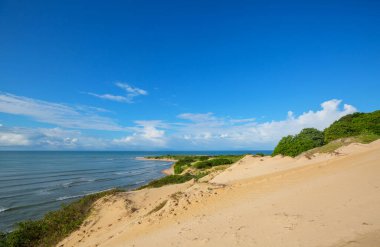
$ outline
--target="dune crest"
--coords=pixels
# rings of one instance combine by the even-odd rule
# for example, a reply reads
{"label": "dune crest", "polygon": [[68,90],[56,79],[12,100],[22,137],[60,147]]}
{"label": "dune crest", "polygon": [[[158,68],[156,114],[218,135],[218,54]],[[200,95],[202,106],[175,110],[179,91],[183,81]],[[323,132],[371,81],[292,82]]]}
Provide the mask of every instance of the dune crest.
{"label": "dune crest", "polygon": [[182,184],[122,193],[101,199],[95,205],[92,213],[80,229],[62,241],[58,246],[223,246],[329,246],[337,247],[370,246],[380,246],[380,140],[367,144],[351,144],[341,148],[330,154],[318,154],[293,158],[277,156],[273,157],[257,157],[247,156],[219,174],[211,174],[197,182],[192,181]]}

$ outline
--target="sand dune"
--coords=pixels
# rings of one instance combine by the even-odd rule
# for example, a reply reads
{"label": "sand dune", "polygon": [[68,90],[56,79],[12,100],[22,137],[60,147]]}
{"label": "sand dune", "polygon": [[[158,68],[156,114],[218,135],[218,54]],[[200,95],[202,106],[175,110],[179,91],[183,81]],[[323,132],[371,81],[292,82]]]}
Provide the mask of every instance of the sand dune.
{"label": "sand dune", "polygon": [[369,144],[352,144],[340,149],[334,154],[318,154],[311,157],[257,157],[247,156],[218,175],[211,175],[196,184],[192,181],[184,184],[124,193],[114,196],[102,199],[96,203],[92,214],[82,227],[60,243],[59,246],[232,246],[330,246],[335,247],[380,246],[380,140]]}

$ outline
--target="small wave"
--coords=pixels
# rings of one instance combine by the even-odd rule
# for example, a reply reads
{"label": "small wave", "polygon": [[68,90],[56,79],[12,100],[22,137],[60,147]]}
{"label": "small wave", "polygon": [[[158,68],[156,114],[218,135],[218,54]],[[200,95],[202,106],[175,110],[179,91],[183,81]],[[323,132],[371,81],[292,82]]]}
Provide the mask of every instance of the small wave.
{"label": "small wave", "polygon": [[62,185],[62,187],[66,188],[74,186],[77,184],[88,183],[94,182],[96,180],[94,179],[89,179],[81,178],[81,179],[73,181],[67,182],[68,183],[64,183],[60,184]]}
{"label": "small wave", "polygon": [[37,191],[36,194],[41,195],[48,195],[52,193],[52,192],[47,189],[44,189]]}
{"label": "small wave", "polygon": [[119,172],[113,173],[116,175],[124,175],[133,173],[129,171],[128,171],[126,172]]}
{"label": "small wave", "polygon": [[103,192],[108,191],[113,189],[115,188],[111,188],[109,189],[97,191],[93,191],[89,193],[79,195],[67,196],[63,196],[56,199],[56,201],[61,201],[70,199],[77,198],[90,195]]}
{"label": "small wave", "polygon": [[61,201],[71,199],[85,196],[87,194],[82,194],[84,195],[79,195],[67,196],[63,196],[56,199],[56,201]]}
{"label": "small wave", "polygon": [[8,210],[8,208],[6,208],[0,207],[0,213],[4,212]]}

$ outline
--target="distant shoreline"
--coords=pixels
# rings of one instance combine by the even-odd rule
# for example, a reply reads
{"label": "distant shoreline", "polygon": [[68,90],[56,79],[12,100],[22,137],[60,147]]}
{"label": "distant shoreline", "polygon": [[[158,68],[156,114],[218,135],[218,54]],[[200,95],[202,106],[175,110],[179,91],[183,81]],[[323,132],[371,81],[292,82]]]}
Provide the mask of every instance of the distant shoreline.
{"label": "distant shoreline", "polygon": [[141,157],[136,157],[136,160],[148,160],[161,161],[174,162],[179,161],[175,159],[161,158],[157,158]]}
{"label": "distant shoreline", "polygon": [[166,175],[174,175],[174,164],[179,160],[164,158],[157,158],[141,157],[136,157],[136,160],[140,160],[153,161],[157,161],[174,162],[171,165],[171,167],[163,170],[160,172]]}

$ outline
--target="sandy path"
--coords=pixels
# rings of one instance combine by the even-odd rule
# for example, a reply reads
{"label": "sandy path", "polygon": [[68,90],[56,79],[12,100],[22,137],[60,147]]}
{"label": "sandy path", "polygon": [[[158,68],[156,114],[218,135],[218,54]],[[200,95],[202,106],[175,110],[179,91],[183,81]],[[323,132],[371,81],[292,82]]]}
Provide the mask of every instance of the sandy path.
{"label": "sandy path", "polygon": [[[145,203],[140,200],[140,207],[148,201],[154,205],[174,191],[180,191],[187,196],[180,198],[176,205],[170,201],[162,209],[148,216],[129,216],[105,233],[91,234],[80,242],[74,235],[65,242],[65,246],[145,246],[331,246],[335,247],[380,246],[380,141],[367,145],[351,145],[340,150],[340,156],[320,155],[310,160],[305,158],[294,159],[288,158],[255,158],[247,157],[210,181],[229,185],[223,188],[207,184],[187,184],[165,193],[171,186],[157,190],[148,197],[136,196],[145,199]],[[156,200],[150,199],[154,193]],[[132,224],[138,218],[139,223]]]}

